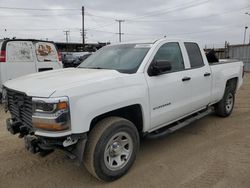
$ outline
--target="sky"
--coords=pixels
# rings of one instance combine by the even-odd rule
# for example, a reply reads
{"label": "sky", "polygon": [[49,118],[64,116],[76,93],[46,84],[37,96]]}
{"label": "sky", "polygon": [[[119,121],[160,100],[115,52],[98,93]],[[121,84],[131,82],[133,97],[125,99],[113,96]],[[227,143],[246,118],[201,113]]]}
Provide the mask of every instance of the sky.
{"label": "sky", "polygon": [[86,42],[108,42],[115,43],[119,41],[118,32],[118,19],[125,21],[121,23],[122,29],[122,42],[141,41],[152,41],[163,37],[191,39],[200,42],[203,46],[210,47],[222,47],[226,41],[232,44],[239,44],[243,43],[245,26],[249,26],[246,32],[246,42],[250,40],[250,15],[244,14],[250,11],[250,0],[158,0],[125,0],[121,1],[115,0],[52,0],[33,1],[27,0],[0,0],[0,38],[9,37],[26,38],[45,39],[61,42],[66,42],[65,31],[69,30],[69,42],[81,42],[82,16],[81,9],[83,5],[85,9],[85,28]]}

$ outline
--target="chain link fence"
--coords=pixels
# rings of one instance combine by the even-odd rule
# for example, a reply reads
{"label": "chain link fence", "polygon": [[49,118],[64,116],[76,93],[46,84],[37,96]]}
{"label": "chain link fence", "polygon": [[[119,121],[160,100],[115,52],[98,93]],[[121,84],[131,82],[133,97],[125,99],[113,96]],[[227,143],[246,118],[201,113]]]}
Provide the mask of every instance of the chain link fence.
{"label": "chain link fence", "polygon": [[227,58],[234,59],[236,59],[244,62],[245,68],[246,71],[250,71],[250,44],[246,45],[231,45],[227,46],[226,52]]}

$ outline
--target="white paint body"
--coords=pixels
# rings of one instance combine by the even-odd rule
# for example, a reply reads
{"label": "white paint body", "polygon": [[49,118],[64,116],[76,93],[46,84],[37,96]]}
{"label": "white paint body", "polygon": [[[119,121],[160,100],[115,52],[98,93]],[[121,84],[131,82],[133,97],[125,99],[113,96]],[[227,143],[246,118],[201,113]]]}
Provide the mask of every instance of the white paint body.
{"label": "white paint body", "polygon": [[[113,70],[79,69],[81,68],[58,70],[30,75],[28,75],[8,82],[4,85],[8,88],[24,92],[29,96],[48,98],[53,97],[63,97],[65,96],[69,98],[71,121],[71,129],[61,133],[36,130],[36,135],[51,137],[59,137],[74,134],[88,132],[89,130],[91,121],[96,117],[100,115],[117,109],[135,104],[140,104],[143,116],[143,132],[150,132],[167,125],[217,102],[221,100],[223,96],[227,80],[234,78],[238,78],[237,89],[242,85],[243,62],[226,63],[209,66],[203,50],[201,50],[202,56],[205,64],[202,68],[190,69],[190,62],[184,45],[184,41],[162,39],[154,43],[135,74],[126,74]],[[178,42],[181,48],[185,66],[185,70],[151,77],[147,73],[148,68],[155,54],[160,47],[167,42]],[[156,110],[153,108],[168,103],[172,104]],[[186,83],[181,80],[186,76],[193,78]],[[211,73],[210,77],[204,77],[204,73]]]}
{"label": "white paint body", "polygon": [[[0,50],[4,50],[6,53],[6,62],[0,62],[0,92],[1,94],[3,82],[4,84],[7,80],[11,80],[21,76],[33,73],[39,72],[45,69],[58,69],[62,68],[62,63],[59,61],[57,49],[53,43],[38,41],[29,41],[21,40],[19,41],[15,40],[11,40],[6,43],[6,48],[2,49],[3,42],[0,43]],[[46,47],[43,50],[42,47]],[[50,48],[50,51],[47,49]]]}

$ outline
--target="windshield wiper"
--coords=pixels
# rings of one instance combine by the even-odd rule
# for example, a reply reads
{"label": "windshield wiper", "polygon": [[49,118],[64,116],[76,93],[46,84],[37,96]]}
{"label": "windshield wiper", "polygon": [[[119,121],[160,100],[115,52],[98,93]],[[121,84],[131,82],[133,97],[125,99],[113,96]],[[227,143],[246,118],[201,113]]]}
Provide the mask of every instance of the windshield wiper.
{"label": "windshield wiper", "polygon": [[79,67],[79,68],[92,69],[106,69],[108,68],[96,67]]}
{"label": "windshield wiper", "polygon": [[96,67],[92,67],[89,69],[104,69],[106,68]]}

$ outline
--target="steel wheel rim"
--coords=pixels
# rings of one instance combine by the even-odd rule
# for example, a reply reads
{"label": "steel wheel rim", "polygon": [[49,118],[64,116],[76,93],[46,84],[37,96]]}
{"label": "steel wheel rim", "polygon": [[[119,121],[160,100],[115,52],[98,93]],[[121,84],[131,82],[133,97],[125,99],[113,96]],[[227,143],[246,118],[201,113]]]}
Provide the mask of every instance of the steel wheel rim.
{"label": "steel wheel rim", "polygon": [[105,164],[108,169],[113,171],[121,169],[127,164],[130,158],[133,151],[133,144],[131,136],[128,133],[124,132],[121,132],[117,133],[113,136],[111,138],[108,142],[105,148],[104,159]]}
{"label": "steel wheel rim", "polygon": [[231,110],[232,110],[234,102],[234,99],[232,94],[230,93],[229,93],[226,100],[226,110],[228,114]]}

